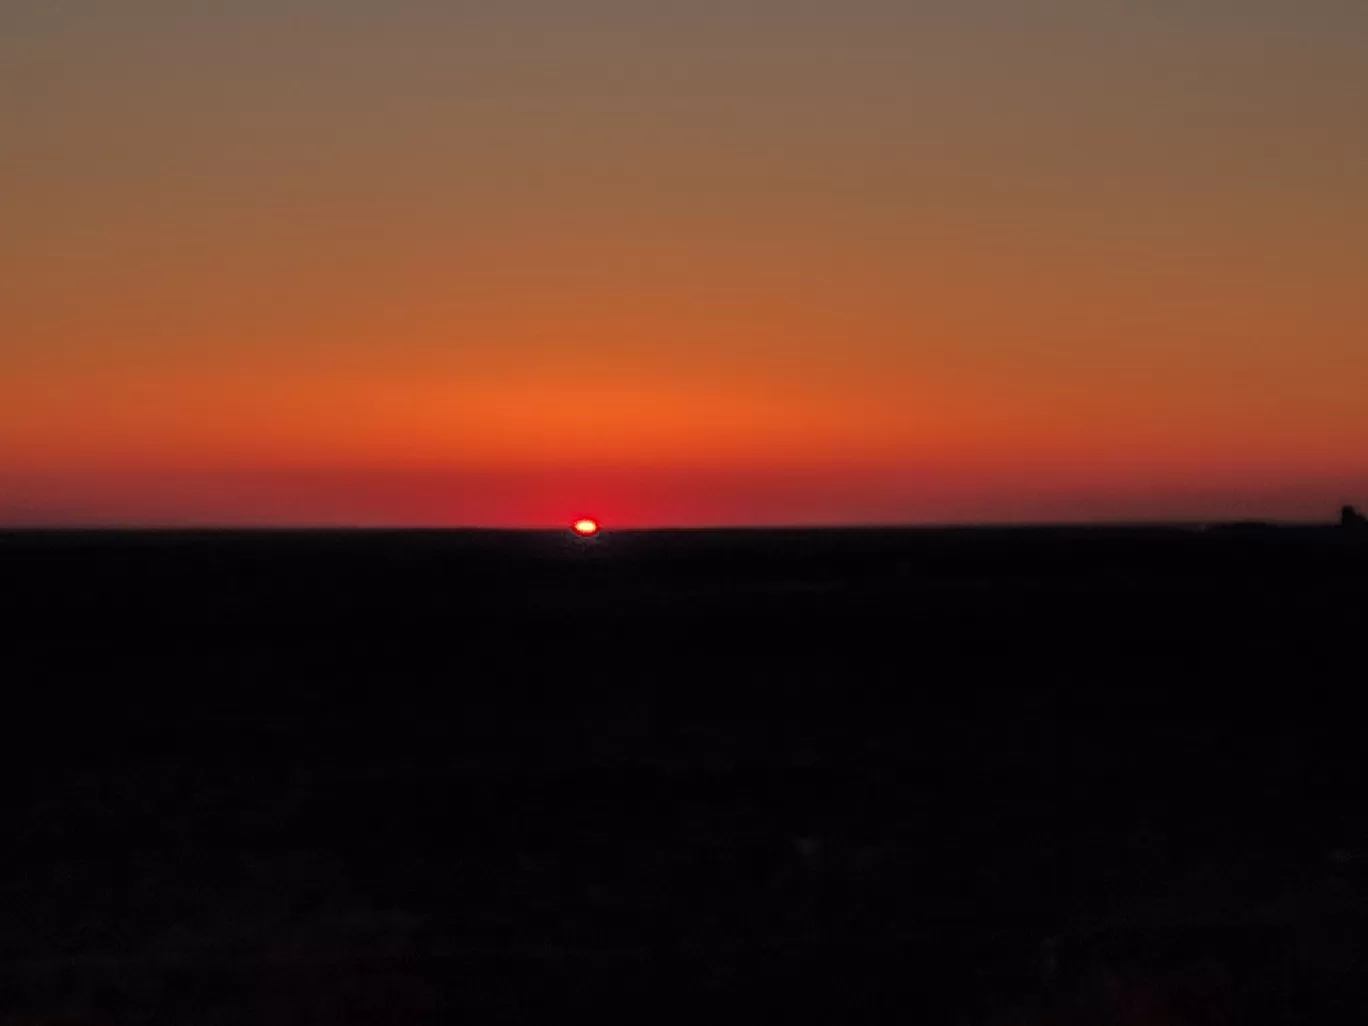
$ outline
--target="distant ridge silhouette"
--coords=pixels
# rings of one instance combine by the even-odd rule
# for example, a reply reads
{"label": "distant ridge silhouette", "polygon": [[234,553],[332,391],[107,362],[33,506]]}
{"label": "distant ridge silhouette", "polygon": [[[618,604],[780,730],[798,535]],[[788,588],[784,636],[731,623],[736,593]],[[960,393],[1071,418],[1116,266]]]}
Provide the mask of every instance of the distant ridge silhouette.
{"label": "distant ridge silhouette", "polygon": [[1368,529],[1368,519],[1352,505],[1346,505],[1341,508],[1340,519],[1340,526],[1347,530],[1363,531]]}
{"label": "distant ridge silhouette", "polygon": [[1234,533],[1271,532],[1277,530],[1277,525],[1269,521],[1253,520],[1218,522],[1206,525],[1206,530],[1215,532]]}

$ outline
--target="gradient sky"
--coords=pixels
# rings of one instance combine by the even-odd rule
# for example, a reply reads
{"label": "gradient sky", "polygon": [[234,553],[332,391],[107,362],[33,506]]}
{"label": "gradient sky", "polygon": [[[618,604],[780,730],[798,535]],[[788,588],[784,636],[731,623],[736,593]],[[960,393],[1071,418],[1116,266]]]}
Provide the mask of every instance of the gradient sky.
{"label": "gradient sky", "polygon": [[955,3],[765,0],[680,4],[514,0],[480,5],[412,0],[9,0],[0,7],[0,523],[558,525],[585,511],[613,524],[814,523],[1332,516],[1341,502],[1368,502],[1368,4],[1358,0],[959,0]]}

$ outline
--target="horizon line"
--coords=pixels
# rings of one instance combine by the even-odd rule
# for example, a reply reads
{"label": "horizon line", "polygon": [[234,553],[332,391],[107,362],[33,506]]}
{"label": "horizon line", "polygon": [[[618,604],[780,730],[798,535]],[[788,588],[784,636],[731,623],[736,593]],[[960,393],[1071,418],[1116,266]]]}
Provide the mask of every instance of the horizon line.
{"label": "horizon line", "polygon": [[[768,531],[805,532],[838,531],[842,532],[879,531],[1134,529],[1196,530],[1215,528],[1259,528],[1276,529],[1339,528],[1341,522],[1332,518],[1314,520],[1246,517],[1229,519],[1099,519],[1095,520],[1021,521],[992,520],[978,521],[686,524],[635,525],[615,528],[605,524],[599,537],[630,534],[751,532]],[[26,523],[0,524],[0,535],[13,534],[440,534],[469,533],[496,534],[573,534],[570,524],[551,526],[507,526],[472,524],[433,525],[411,524],[351,524],[97,523]]]}

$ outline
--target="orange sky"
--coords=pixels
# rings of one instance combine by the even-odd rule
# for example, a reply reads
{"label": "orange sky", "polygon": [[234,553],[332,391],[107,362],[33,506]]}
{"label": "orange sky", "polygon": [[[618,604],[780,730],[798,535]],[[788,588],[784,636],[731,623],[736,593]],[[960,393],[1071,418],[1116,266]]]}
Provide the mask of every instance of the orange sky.
{"label": "orange sky", "polygon": [[1342,501],[1368,502],[1368,302],[1368,140],[1359,123],[1368,103],[1368,8],[1330,2],[1183,3],[1131,11],[1072,0],[1032,9],[997,0],[926,14],[860,1],[804,7],[761,2],[670,14],[625,2],[591,3],[573,18],[547,0],[478,15],[416,3],[243,2],[223,12],[135,0],[114,16],[21,1],[0,19],[0,523],[559,524],[584,511],[614,523],[657,524],[1330,516]]}

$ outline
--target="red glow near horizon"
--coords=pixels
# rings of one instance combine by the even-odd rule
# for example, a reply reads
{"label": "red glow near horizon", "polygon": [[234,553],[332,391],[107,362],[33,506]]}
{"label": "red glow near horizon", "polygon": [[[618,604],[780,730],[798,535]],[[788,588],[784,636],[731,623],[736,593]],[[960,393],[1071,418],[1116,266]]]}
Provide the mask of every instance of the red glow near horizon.
{"label": "red glow near horizon", "polygon": [[[1368,82],[1359,46],[1368,5],[1321,3],[1306,17],[1155,17],[1144,3],[1067,19],[1067,32],[1022,32],[1020,0],[951,4],[818,4],[812,16],[767,19],[659,12],[663,5],[591,5],[568,22],[556,0],[484,5],[394,3],[361,20],[345,5],[299,0],[284,31],[272,4],[178,4],[149,1],[87,31],[46,13],[0,18],[0,194],[5,200],[0,249],[0,526],[496,528],[570,533],[586,505],[608,534],[663,527],[1333,518],[1344,503],[1368,506],[1368,344],[1368,204],[1361,184],[1368,134],[1354,131]],[[1263,173],[1270,138],[1286,145],[1275,174]]]}
{"label": "red glow near horizon", "polygon": [[575,521],[572,526],[572,530],[581,537],[591,537],[598,534],[601,528],[598,522],[591,518],[582,518]]}

